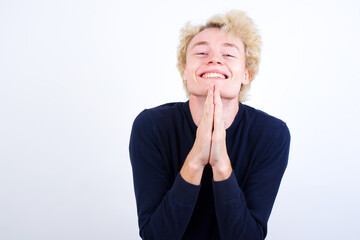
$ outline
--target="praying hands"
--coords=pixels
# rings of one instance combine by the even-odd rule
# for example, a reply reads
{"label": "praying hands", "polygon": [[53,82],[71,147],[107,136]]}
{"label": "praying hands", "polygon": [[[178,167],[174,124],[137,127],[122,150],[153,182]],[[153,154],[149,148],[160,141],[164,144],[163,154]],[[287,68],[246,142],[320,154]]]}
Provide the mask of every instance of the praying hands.
{"label": "praying hands", "polygon": [[208,91],[204,106],[202,118],[198,127],[194,144],[184,163],[181,173],[182,176],[186,181],[195,185],[199,185],[201,180],[203,170],[206,164],[210,164],[213,170],[213,177],[215,181],[219,181],[227,179],[231,174],[232,170],[230,160],[227,153],[226,144],[226,134],[223,113],[223,107],[219,89],[216,85],[211,85]]}

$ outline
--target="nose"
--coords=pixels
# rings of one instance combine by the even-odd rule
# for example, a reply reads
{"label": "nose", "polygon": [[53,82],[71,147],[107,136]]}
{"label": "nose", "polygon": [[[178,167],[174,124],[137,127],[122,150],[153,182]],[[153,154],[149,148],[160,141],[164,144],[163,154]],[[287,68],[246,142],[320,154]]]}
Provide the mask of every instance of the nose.
{"label": "nose", "polygon": [[217,64],[221,65],[222,63],[221,59],[217,56],[215,54],[211,54],[213,55],[209,56],[208,65],[219,65]]}

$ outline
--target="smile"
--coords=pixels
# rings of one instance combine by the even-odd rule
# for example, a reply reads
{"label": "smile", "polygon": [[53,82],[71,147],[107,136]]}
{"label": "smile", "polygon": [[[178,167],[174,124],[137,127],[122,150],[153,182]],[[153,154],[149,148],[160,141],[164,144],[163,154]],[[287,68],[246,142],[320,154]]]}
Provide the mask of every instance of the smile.
{"label": "smile", "polygon": [[225,75],[220,73],[211,72],[207,72],[202,74],[201,75],[200,77],[208,79],[206,78],[218,78],[225,79],[229,78]]}

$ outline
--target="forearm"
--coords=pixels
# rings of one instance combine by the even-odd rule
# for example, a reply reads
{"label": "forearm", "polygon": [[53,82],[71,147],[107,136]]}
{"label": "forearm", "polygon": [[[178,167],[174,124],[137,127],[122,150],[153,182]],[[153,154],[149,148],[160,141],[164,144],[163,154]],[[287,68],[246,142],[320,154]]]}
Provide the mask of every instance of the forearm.
{"label": "forearm", "polygon": [[264,239],[264,231],[262,226],[254,217],[248,207],[243,192],[237,183],[234,173],[231,173],[230,177],[226,180],[217,182],[215,180],[213,183],[215,207],[220,233],[223,239],[250,239],[255,240],[260,239]]}
{"label": "forearm", "polygon": [[158,129],[145,110],[138,116],[134,122],[130,140],[129,149],[131,163],[133,171],[134,185],[139,223],[140,235],[143,239],[181,239],[191,217],[196,202],[200,187],[188,183],[178,174],[174,173],[171,165],[172,159],[168,159],[162,140],[158,135]]}
{"label": "forearm", "polygon": [[137,198],[138,203],[140,234],[143,239],[157,240],[166,239],[181,239],[191,217],[196,202],[200,187],[188,183],[178,174],[173,185],[163,198],[160,203],[156,206],[154,211],[150,213],[151,209],[146,208],[151,204],[151,198],[142,197],[141,199]]}
{"label": "forearm", "polygon": [[217,182],[219,181],[223,181],[229,178],[232,172],[232,169],[230,161],[227,154],[226,155],[226,160],[221,162],[215,166],[212,166],[213,176],[213,180]]}
{"label": "forearm", "polygon": [[192,153],[193,152],[190,152],[185,161],[181,169],[180,173],[183,179],[187,182],[194,185],[200,185],[201,180],[204,168],[204,165],[200,163]]}

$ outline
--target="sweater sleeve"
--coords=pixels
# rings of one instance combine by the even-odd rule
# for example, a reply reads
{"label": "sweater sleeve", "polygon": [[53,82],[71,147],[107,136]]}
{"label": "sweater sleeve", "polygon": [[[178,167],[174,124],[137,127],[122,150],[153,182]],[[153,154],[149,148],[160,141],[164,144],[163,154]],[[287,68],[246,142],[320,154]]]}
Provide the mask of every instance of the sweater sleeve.
{"label": "sweater sleeve", "polygon": [[267,223],[282,177],[287,165],[289,152],[290,138],[290,133],[285,123],[279,131],[264,150],[264,154],[262,155],[262,159],[257,159],[261,162],[252,171],[243,189],[239,187],[236,177],[236,173],[232,172],[231,176],[226,180],[217,182],[213,182],[215,204],[215,208],[221,237],[225,240],[236,239],[249,239],[256,240],[265,238],[267,233]]}
{"label": "sweater sleeve", "polygon": [[171,175],[170,162],[164,153],[164,147],[160,140],[158,129],[145,110],[135,119],[132,130],[129,148],[131,164],[132,164],[134,185],[138,214],[138,219],[140,231],[140,236],[144,239],[154,239],[158,240],[165,239],[180,239],[184,233],[192,214],[200,188],[200,186],[193,185],[187,182],[178,173],[175,177]]}

